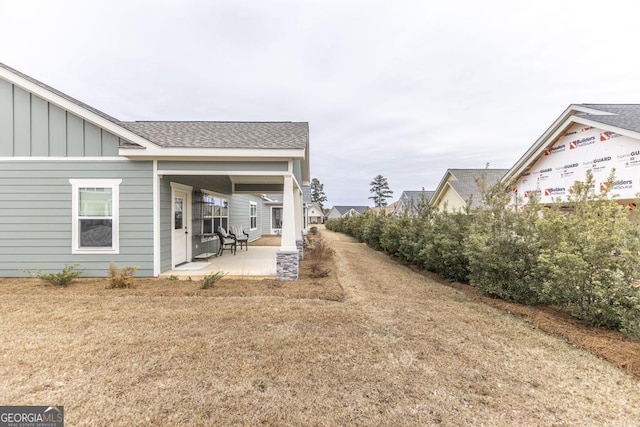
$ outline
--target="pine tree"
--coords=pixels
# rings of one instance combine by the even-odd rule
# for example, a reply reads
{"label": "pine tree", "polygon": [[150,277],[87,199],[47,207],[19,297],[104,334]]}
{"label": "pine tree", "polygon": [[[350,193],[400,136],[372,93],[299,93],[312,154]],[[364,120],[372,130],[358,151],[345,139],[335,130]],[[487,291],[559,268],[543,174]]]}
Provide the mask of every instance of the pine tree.
{"label": "pine tree", "polygon": [[389,186],[387,179],[381,175],[377,175],[370,184],[371,187],[370,192],[375,194],[368,199],[373,199],[375,207],[380,207],[387,206],[386,199],[391,198],[393,193]]}
{"label": "pine tree", "polygon": [[324,210],[323,203],[328,200],[324,192],[324,186],[317,178],[313,178],[310,185],[311,189],[311,201],[317,203],[322,211]]}

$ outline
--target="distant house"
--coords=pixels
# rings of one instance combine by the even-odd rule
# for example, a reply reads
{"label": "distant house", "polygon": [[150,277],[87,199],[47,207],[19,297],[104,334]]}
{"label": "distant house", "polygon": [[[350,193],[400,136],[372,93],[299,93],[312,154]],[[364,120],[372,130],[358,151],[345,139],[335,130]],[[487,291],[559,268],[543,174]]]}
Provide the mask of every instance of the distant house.
{"label": "distant house", "polygon": [[326,218],[331,219],[343,217],[358,215],[362,214],[371,208],[367,206],[334,206],[330,211]]}
{"label": "distant house", "polygon": [[500,181],[503,176],[508,172],[508,169],[448,169],[439,184],[430,200],[430,206],[442,211],[446,211],[450,212],[459,211],[466,207],[467,201],[471,200],[473,206],[478,206],[481,201],[481,194],[476,180],[485,173],[487,185],[492,185]]}
{"label": "distant house", "polygon": [[321,208],[317,202],[313,202],[308,206],[307,211],[308,224],[320,224],[324,222],[324,214]]}
{"label": "distant house", "polygon": [[393,212],[396,215],[401,215],[406,212],[410,215],[417,213],[420,203],[429,203],[435,192],[433,191],[426,191],[403,191],[398,201]]}
{"label": "distant house", "polygon": [[[537,193],[542,204],[549,204],[559,199],[566,199],[573,191],[575,181],[585,181],[587,171],[591,171],[595,180],[596,189],[612,189],[610,197],[622,204],[635,205],[636,194],[640,191],[640,104],[576,104],[570,106],[561,114],[516,163],[503,178],[503,183],[511,188],[519,197],[513,199],[514,203],[527,203],[532,193]],[[609,175],[615,168],[615,182],[609,182]]]}
{"label": "distant house", "polygon": [[375,214],[378,215],[380,214],[387,215],[393,214],[398,204],[398,202],[396,201],[386,206],[370,208],[370,211]]}

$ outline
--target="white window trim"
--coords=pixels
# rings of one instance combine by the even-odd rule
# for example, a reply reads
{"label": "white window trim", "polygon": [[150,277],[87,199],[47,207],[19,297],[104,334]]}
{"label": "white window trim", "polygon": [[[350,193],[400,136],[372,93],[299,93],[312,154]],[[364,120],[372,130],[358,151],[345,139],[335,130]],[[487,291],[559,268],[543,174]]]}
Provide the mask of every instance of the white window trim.
{"label": "white window trim", "polygon": [[[250,201],[250,219],[249,224],[250,222],[250,231],[253,231],[258,229],[257,219],[258,217],[258,213],[257,202]],[[255,227],[251,227],[251,218],[252,218],[255,216],[251,215],[252,207],[255,206],[255,211],[256,225]]]}
{"label": "white window trim", "polygon": [[[69,181],[72,186],[72,254],[119,254],[119,186],[122,182],[122,179],[70,179]],[[79,189],[84,187],[107,188],[111,188],[112,192],[113,232],[112,248],[79,248],[79,211],[78,207],[79,195]]]}

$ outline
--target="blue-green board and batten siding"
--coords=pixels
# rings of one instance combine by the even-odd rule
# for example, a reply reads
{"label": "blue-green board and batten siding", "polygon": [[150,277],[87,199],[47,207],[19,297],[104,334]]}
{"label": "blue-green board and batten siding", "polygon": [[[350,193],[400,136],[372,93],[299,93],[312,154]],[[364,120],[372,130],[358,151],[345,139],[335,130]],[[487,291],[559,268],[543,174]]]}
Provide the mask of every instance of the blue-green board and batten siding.
{"label": "blue-green board and batten siding", "polygon": [[[0,277],[18,277],[27,275],[24,270],[60,271],[66,264],[81,264],[85,276],[105,276],[109,262],[113,261],[120,266],[136,265],[140,276],[153,276],[153,244],[152,161],[135,162],[117,157],[120,138],[4,80],[0,81]],[[119,208],[119,254],[72,254],[72,187],[69,179],[121,179]]]}
{"label": "blue-green board and batten siding", "polygon": [[90,157],[117,156],[120,139],[116,136],[73,114],[66,111],[18,87],[0,79],[0,157]]}

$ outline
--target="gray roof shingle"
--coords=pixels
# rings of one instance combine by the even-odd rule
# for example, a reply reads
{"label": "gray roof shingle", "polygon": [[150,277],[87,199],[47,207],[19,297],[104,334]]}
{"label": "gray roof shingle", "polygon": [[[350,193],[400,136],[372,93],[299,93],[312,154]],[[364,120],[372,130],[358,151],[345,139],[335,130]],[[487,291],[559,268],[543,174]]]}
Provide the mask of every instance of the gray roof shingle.
{"label": "gray roof shingle", "polygon": [[144,138],[162,147],[211,148],[259,149],[303,149],[307,147],[309,136],[308,122],[226,122],[204,121],[144,121],[142,122],[121,122],[122,126]]}
{"label": "gray roof shingle", "polygon": [[482,197],[475,179],[480,177],[482,173],[486,173],[486,181],[488,185],[492,185],[500,181],[503,176],[510,170],[508,169],[449,169],[449,172],[457,179],[447,181],[463,200],[468,201],[471,197],[474,205],[480,202]]}
{"label": "gray roof shingle", "polygon": [[580,106],[613,114],[601,114],[581,113],[576,115],[607,125],[614,126],[633,131],[640,132],[640,104],[577,104]]}
{"label": "gray roof shingle", "polygon": [[336,206],[332,207],[334,208],[342,215],[346,214],[348,212],[352,209],[361,214],[365,212],[370,207],[366,206]]}

